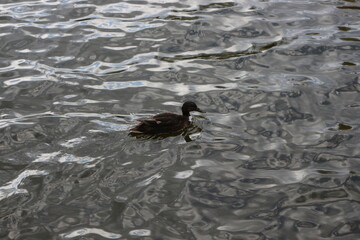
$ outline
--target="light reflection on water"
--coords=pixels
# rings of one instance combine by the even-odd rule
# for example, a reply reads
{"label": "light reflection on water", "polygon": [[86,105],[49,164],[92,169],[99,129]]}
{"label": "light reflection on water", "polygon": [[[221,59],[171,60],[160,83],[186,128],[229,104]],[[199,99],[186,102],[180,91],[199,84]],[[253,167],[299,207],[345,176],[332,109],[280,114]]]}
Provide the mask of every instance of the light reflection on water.
{"label": "light reflection on water", "polygon": [[[210,1],[206,0],[186,1],[169,0],[163,1],[20,1],[4,0],[0,5],[0,131],[0,237],[6,239],[131,239],[135,238],[160,239],[356,239],[358,234],[360,152],[359,147],[359,36],[358,2],[352,1]],[[206,112],[192,116],[194,125],[179,135],[158,137],[132,137],[127,131],[140,119],[164,111],[181,113],[180,107],[185,100],[195,101]]]}

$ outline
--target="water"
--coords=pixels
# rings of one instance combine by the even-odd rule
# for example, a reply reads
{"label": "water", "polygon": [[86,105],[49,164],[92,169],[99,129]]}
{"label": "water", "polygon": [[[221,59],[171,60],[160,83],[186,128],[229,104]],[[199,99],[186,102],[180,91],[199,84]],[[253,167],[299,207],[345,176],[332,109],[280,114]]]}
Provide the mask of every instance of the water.
{"label": "water", "polygon": [[[352,0],[331,0],[285,1],[273,0],[225,1],[189,0],[185,1],[41,0],[1,0],[0,11],[0,128],[0,235],[2,239],[247,239],[360,239],[360,151],[359,144],[360,92],[359,67],[360,51],[359,2]],[[193,117],[195,126],[183,134],[166,138],[140,139],[128,136],[128,129],[136,123],[136,119],[165,111],[180,112],[180,105],[187,100],[193,100],[206,112]]]}

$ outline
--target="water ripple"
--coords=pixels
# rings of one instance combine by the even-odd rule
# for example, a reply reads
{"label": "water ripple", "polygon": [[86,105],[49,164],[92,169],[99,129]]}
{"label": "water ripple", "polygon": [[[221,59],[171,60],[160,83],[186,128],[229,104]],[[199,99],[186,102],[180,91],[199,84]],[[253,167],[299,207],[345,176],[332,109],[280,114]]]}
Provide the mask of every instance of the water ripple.
{"label": "water ripple", "polygon": [[105,238],[110,239],[118,239],[122,237],[122,235],[120,234],[113,233],[97,228],[80,228],[82,229],[75,230],[71,232],[67,233],[60,234],[60,237],[65,239],[76,238],[74,237],[84,236],[89,234],[93,234],[98,235]]}
{"label": "water ripple", "polygon": [[[360,157],[359,140],[359,31],[358,4],[354,1],[287,1],[275,0],[269,1],[147,0],[143,1],[81,0],[3,0],[0,7],[0,184],[0,236],[9,239],[73,239],[81,238],[130,239],[134,238],[171,239],[355,239],[358,234],[359,188]],[[192,127],[172,136],[133,138],[127,131],[140,119],[164,112],[181,113],[182,102],[193,100],[205,113],[192,113]]]}
{"label": "water ripple", "polygon": [[0,200],[2,200],[11,196],[15,194],[23,193],[27,193],[29,192],[25,189],[19,189],[19,186],[24,179],[28,177],[39,175],[47,175],[48,173],[47,171],[35,170],[25,170],[18,175],[17,178],[11,181],[6,185],[0,187]]}

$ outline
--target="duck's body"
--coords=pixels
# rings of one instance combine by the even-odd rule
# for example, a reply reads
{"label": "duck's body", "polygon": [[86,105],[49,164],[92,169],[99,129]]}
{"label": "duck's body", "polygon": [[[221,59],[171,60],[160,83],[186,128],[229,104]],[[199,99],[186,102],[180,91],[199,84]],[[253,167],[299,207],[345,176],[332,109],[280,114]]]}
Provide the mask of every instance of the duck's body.
{"label": "duck's body", "polygon": [[177,132],[189,126],[190,124],[189,117],[175,114],[171,113],[163,113],[154,116],[150,118],[138,120],[141,123],[136,126],[129,131],[133,133],[156,134],[161,134],[168,133]]}
{"label": "duck's body", "polygon": [[136,126],[129,130],[131,133],[144,134],[152,134],[150,135],[162,134],[173,133],[178,132],[190,126],[189,116],[191,111],[197,111],[201,112],[201,110],[197,107],[195,103],[191,102],[186,102],[183,104],[182,111],[183,115],[180,115],[172,113],[162,113],[146,119],[141,119],[137,121],[141,122]]}

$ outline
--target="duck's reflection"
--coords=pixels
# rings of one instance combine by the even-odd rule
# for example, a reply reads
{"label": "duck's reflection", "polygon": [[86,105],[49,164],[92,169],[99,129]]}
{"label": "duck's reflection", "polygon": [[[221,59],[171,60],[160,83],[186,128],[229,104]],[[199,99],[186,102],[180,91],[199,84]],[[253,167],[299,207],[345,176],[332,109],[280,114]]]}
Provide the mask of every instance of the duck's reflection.
{"label": "duck's reflection", "polygon": [[130,132],[128,135],[132,137],[136,137],[138,139],[145,139],[143,140],[152,139],[161,140],[170,137],[183,136],[185,141],[188,142],[195,141],[190,137],[202,131],[202,128],[201,128],[196,125],[192,123],[188,127],[182,130],[176,132],[161,134],[150,134],[138,133]]}

